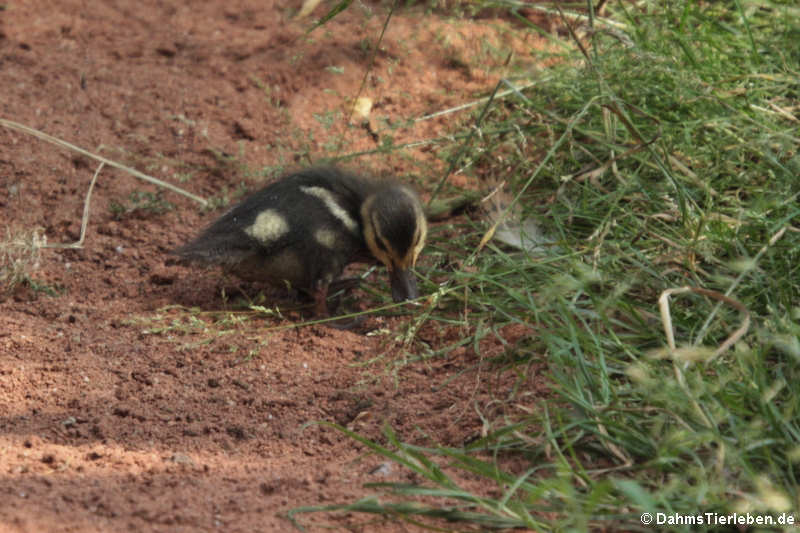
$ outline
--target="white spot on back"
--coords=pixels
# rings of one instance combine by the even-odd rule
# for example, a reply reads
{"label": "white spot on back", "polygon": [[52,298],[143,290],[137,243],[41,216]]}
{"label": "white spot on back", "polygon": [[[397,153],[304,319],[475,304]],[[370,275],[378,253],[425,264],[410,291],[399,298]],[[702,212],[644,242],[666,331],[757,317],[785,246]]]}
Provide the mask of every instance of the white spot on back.
{"label": "white spot on back", "polygon": [[314,236],[316,241],[321,245],[327,248],[331,249],[335,248],[337,239],[336,232],[324,228],[320,228],[315,231]]}
{"label": "white spot on back", "polygon": [[265,243],[274,242],[284,235],[289,231],[289,227],[285,217],[272,208],[259,213],[252,225],[245,230],[246,233],[260,242]]}
{"label": "white spot on back", "polygon": [[328,190],[324,188],[315,186],[316,187],[301,187],[301,190],[307,194],[314,196],[320,199],[331,214],[344,224],[344,225],[351,233],[357,233],[358,229],[358,224],[343,207],[337,203],[333,194]]}

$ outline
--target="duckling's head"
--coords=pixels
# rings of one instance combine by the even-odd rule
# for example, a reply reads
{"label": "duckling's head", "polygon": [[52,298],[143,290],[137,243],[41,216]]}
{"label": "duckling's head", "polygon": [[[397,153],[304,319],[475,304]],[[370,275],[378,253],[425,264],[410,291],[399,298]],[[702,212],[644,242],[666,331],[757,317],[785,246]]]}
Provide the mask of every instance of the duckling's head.
{"label": "duckling's head", "polygon": [[417,298],[418,294],[416,281],[409,269],[414,267],[418,257],[425,244],[427,229],[427,222],[419,199],[413,191],[405,186],[393,184],[379,189],[367,198],[361,208],[361,214],[364,226],[364,237],[370,252],[389,268],[393,300],[397,302]]}

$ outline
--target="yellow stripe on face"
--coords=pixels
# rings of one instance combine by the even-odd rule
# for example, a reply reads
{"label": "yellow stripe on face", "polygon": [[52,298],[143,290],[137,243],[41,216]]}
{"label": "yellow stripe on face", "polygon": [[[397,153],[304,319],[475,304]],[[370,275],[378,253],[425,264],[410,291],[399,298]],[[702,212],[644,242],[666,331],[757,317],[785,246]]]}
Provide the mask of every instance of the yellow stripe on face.
{"label": "yellow stripe on face", "polygon": [[411,262],[411,265],[414,266],[418,258],[418,257],[425,245],[427,237],[427,222],[424,213],[420,211],[418,214],[418,224],[416,236],[416,245],[413,249],[413,254]]}
{"label": "yellow stripe on face", "polygon": [[290,229],[285,217],[272,208],[259,213],[252,225],[245,230],[247,234],[262,243],[269,243],[277,240],[286,234]]}
{"label": "yellow stripe on face", "polygon": [[427,222],[424,214],[415,195],[407,190],[403,192],[411,199],[414,206],[416,228],[414,230],[414,235],[411,248],[407,251],[405,257],[401,258],[400,265],[404,268],[414,268],[418,257],[425,245],[427,234]]}
{"label": "yellow stripe on face", "polygon": [[348,212],[337,203],[333,194],[328,190],[323,187],[314,187],[301,187],[301,190],[305,193],[316,197],[320,199],[331,214],[336,218],[343,223],[346,228],[352,233],[357,233],[358,229],[358,223],[350,216]]}

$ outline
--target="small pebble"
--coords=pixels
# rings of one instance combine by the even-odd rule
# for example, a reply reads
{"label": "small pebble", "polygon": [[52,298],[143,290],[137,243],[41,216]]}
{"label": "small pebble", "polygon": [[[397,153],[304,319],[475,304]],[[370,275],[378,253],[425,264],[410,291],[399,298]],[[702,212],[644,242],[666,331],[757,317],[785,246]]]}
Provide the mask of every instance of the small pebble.
{"label": "small pebble", "polygon": [[187,455],[179,453],[175,453],[170,457],[170,461],[177,464],[181,464],[194,465],[194,460]]}
{"label": "small pebble", "polygon": [[373,469],[368,473],[371,475],[376,475],[385,476],[392,472],[392,465],[388,462],[384,462],[377,467]]}

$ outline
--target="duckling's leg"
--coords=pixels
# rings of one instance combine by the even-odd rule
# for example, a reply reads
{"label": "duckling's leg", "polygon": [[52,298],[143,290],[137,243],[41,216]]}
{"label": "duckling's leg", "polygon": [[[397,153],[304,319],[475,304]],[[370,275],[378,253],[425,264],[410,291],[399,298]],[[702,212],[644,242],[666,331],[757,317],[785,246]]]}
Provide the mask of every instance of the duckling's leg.
{"label": "duckling's leg", "polygon": [[356,288],[361,284],[362,278],[355,276],[356,277],[343,278],[336,280],[331,283],[329,287],[329,291],[335,292],[342,291],[348,291],[352,290]]}
{"label": "duckling's leg", "polygon": [[[312,294],[314,301],[314,312],[317,317],[332,317],[327,301],[329,290],[331,283],[318,281]],[[328,322],[326,324],[336,329],[340,329],[344,330],[351,329],[363,323],[363,317],[357,317],[350,319],[340,319]],[[334,282],[335,286],[339,282]]]}
{"label": "duckling's leg", "polygon": [[319,282],[313,291],[312,295],[314,302],[314,315],[318,317],[326,317],[330,316],[327,302],[329,283]]}

